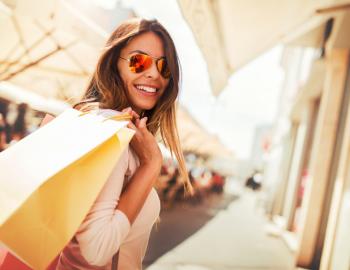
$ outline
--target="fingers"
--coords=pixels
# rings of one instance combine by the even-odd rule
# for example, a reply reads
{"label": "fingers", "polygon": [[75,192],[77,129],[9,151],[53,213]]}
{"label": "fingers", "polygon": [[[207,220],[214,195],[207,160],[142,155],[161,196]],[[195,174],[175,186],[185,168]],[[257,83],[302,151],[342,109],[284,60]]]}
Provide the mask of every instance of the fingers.
{"label": "fingers", "polygon": [[140,117],[136,112],[132,110],[131,113],[131,114],[133,117],[133,118],[137,119],[141,118]]}
{"label": "fingers", "polygon": [[127,124],[127,127],[136,131],[137,131],[137,128],[132,121],[128,121],[130,122]]}
{"label": "fingers", "polygon": [[142,132],[147,131],[147,122],[148,118],[146,117],[145,117],[140,120],[141,119],[136,119],[134,124],[132,121],[129,121],[128,125],[127,126],[132,129],[136,131],[138,130]]}
{"label": "fingers", "polygon": [[146,124],[148,119],[147,117],[144,117],[140,120],[138,120],[138,128],[140,129],[144,129],[146,128]]}
{"label": "fingers", "polygon": [[134,110],[133,111],[131,107],[129,107],[122,110],[123,113],[127,113],[131,115],[134,119],[138,119],[140,118],[139,114],[137,114]]}

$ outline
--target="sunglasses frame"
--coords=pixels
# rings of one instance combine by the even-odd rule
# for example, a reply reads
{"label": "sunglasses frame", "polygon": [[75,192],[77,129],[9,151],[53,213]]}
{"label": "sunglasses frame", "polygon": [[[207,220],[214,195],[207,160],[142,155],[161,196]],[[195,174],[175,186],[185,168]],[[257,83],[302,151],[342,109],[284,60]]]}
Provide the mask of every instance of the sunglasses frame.
{"label": "sunglasses frame", "polygon": [[[158,66],[157,64],[159,60],[165,60],[167,64],[167,62],[166,57],[161,57],[159,58],[153,57],[145,53],[137,53],[132,55],[127,58],[120,56],[118,57],[129,62],[130,65],[131,59],[131,58],[137,55],[141,55],[146,56],[152,59],[154,62],[157,68],[157,70],[162,77],[166,79],[169,79],[171,76],[170,69],[169,72],[169,76],[167,77],[163,76],[163,74],[159,71]],[[136,73],[140,73],[150,68],[149,66],[148,68],[147,68],[140,72],[131,72],[138,74]]]}

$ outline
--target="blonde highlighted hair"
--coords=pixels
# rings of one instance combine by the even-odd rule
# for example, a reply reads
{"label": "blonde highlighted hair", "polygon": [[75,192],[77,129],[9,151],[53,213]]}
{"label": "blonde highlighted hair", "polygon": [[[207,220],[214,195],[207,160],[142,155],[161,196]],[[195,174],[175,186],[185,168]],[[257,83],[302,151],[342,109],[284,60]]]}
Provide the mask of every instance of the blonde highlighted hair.
{"label": "blonde highlighted hair", "polygon": [[180,69],[180,65],[174,43],[166,29],[157,20],[148,20],[137,18],[133,18],[122,23],[111,35],[99,59],[95,70],[84,94],[81,100],[73,107],[84,111],[96,108],[106,108],[120,111],[130,105],[126,95],[126,89],[117,68],[117,64],[121,51],[128,43],[133,38],[143,33],[152,32],[161,38],[163,45],[165,54],[171,75],[169,82],[167,87],[154,108],[145,111],[143,116],[147,116],[148,120],[147,129],[155,136],[159,131],[165,145],[170,151],[172,155],[175,154],[186,191],[192,195],[193,191],[188,175],[184,157],[180,145],[176,121],[176,102],[179,91]]}

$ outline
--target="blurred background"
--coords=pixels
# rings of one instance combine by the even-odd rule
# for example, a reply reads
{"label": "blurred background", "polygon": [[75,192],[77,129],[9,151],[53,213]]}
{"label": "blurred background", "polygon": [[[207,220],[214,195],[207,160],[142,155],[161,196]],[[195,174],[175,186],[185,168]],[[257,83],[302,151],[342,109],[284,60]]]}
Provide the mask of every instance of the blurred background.
{"label": "blurred background", "polygon": [[350,69],[349,59],[350,37],[350,1],[346,0],[231,0],[70,0],[0,0],[0,151],[4,150],[37,129],[45,113],[57,115],[77,101],[84,90],[108,35],[124,19],[136,16],[158,19],[169,31],[175,41],[182,68],[182,85],[179,100],[178,118],[180,137],[188,168],[188,172],[195,189],[194,197],[184,197],[176,163],[164,146],[160,145],[164,158],[163,168],[156,188],[163,204],[160,219],[153,229],[144,263],[144,269],[194,270],[223,269],[248,270],[261,269],[282,270],[295,269],[350,270]]}

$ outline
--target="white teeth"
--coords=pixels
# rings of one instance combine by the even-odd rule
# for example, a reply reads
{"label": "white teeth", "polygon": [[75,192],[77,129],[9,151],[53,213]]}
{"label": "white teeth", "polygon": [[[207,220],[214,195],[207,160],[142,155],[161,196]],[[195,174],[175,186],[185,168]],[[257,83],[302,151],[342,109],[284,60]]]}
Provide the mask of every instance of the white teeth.
{"label": "white teeth", "polygon": [[141,90],[152,93],[156,92],[157,89],[156,88],[140,85],[136,85],[136,89],[137,87],[140,91]]}

